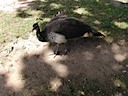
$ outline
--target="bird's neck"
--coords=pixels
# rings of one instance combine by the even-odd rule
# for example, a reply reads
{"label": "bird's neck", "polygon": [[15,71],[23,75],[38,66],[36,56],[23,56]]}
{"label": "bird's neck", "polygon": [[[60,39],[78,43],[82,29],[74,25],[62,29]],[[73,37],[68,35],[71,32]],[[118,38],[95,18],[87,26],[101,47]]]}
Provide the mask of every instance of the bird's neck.
{"label": "bird's neck", "polygon": [[37,28],[36,33],[36,35],[39,41],[41,41],[41,35],[40,28]]}
{"label": "bird's neck", "polygon": [[44,42],[48,41],[46,39],[46,33],[44,29],[41,33],[40,30],[40,28],[38,28],[36,32],[36,35],[39,41]]}

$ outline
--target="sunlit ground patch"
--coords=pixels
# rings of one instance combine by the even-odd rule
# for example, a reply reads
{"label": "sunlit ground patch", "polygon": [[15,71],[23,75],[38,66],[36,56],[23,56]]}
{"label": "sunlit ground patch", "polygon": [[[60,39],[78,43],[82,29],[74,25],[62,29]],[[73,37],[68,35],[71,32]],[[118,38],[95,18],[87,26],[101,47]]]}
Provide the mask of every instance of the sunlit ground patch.
{"label": "sunlit ground patch", "polygon": [[51,3],[50,6],[52,9],[58,9],[63,7],[63,5],[61,4]]}
{"label": "sunlit ground patch", "polygon": [[63,85],[62,84],[61,79],[57,78],[54,78],[54,79],[50,81],[51,89],[51,91],[56,91],[54,92],[58,91],[59,87]]}
{"label": "sunlit ground patch", "polygon": [[78,14],[83,14],[87,15],[92,16],[92,14],[84,8],[78,8],[72,11]]}
{"label": "sunlit ground patch", "polygon": [[127,29],[128,27],[128,23],[124,22],[114,22],[115,26],[117,26],[119,28],[123,29]]}

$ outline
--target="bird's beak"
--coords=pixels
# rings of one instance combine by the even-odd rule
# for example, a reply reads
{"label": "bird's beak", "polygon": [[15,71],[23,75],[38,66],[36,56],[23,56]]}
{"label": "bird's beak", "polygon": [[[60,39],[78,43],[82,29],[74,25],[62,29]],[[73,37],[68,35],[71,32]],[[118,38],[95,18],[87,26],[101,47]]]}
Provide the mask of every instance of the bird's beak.
{"label": "bird's beak", "polygon": [[34,29],[34,27],[32,30],[33,33]]}

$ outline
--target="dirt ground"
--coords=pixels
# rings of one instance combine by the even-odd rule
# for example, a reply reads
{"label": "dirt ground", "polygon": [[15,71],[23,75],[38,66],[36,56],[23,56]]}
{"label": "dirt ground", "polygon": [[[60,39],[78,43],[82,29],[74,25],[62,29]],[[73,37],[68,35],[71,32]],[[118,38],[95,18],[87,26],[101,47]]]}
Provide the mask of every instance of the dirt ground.
{"label": "dirt ground", "polygon": [[[58,56],[57,55],[54,59],[53,51],[56,47],[49,47],[49,43],[43,43],[38,41],[34,33],[31,33],[28,37],[27,39],[23,39],[19,38],[13,40],[12,42],[3,44],[0,45],[0,96],[51,96],[49,95],[43,95],[48,92],[47,85],[51,91],[64,93],[63,91],[65,87],[62,86],[68,86],[68,84],[82,84],[82,81],[86,82],[86,80],[95,80],[101,83],[102,84],[110,84],[112,83],[112,79],[114,76],[124,72],[126,73],[126,70],[125,70],[128,66],[125,65],[125,62],[128,58],[128,47],[124,44],[118,44],[113,42],[112,44],[108,44],[104,39],[98,38],[82,38],[68,42],[70,46],[70,51],[66,55]],[[65,48],[61,48],[62,51]]]}
{"label": "dirt ground", "polygon": [[[50,47],[49,48],[48,43],[43,43],[38,41],[34,34],[30,34],[28,39],[24,40],[20,38],[16,39],[12,42],[1,46],[0,57],[1,60],[0,65],[0,96],[44,96],[46,95],[42,95],[44,90],[45,86],[49,85],[50,89],[51,90],[56,92],[57,91],[62,90],[66,83],[64,82],[71,82],[72,79],[76,84],[80,82],[82,81],[80,80],[96,80],[101,83],[109,83],[114,75],[124,72],[127,66],[124,65],[124,61],[127,59],[128,55],[128,50],[127,46],[123,45],[120,45],[116,43],[108,44],[103,39],[99,38],[83,38],[71,41],[68,42],[70,46],[70,51],[67,55],[57,56],[54,59],[53,51],[56,47]],[[62,47],[61,50],[63,49]],[[37,95],[34,94],[39,94]]]}

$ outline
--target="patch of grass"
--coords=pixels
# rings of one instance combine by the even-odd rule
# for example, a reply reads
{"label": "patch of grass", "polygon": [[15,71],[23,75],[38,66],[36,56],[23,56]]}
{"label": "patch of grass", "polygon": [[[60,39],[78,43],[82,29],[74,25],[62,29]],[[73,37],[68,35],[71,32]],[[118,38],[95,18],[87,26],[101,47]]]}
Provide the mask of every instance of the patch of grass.
{"label": "patch of grass", "polygon": [[[32,24],[35,22],[36,17],[40,17],[44,19],[46,18],[50,18],[59,11],[61,11],[66,10],[68,15],[71,16],[75,17],[80,18],[90,25],[98,30],[102,31],[102,32],[111,37],[115,40],[118,41],[118,40],[123,38],[125,40],[124,35],[128,35],[128,29],[127,31],[128,21],[128,17],[127,19],[128,13],[128,9],[124,7],[125,8],[120,7],[116,7],[108,0],[78,0],[74,1],[70,0],[69,1],[53,0],[36,0],[34,1],[26,3],[28,4],[28,9],[24,10],[21,9],[16,12],[11,13],[7,13],[1,12],[0,15],[1,19],[0,20],[1,23],[0,28],[1,26],[0,33],[0,37],[1,37],[0,41],[8,41],[12,40],[13,37],[25,37],[27,33],[31,31]],[[115,24],[117,23],[115,22],[121,22],[121,28]],[[100,21],[100,24],[96,24],[93,22],[97,20],[99,23]],[[42,24],[43,26],[45,25],[43,24]]]}
{"label": "patch of grass", "polygon": [[[32,25],[36,19],[36,16],[32,16],[27,18],[23,18],[16,16],[17,14],[17,12],[13,12],[12,14],[12,12],[8,13],[4,12],[1,12],[0,15],[1,19],[0,20],[1,25],[0,23],[0,40],[1,44],[3,42],[7,42],[13,40],[15,38],[20,37],[25,38],[27,33],[31,32],[32,28]],[[37,12],[29,11],[29,13],[33,13],[33,14]],[[22,15],[25,16],[27,15]]]}

